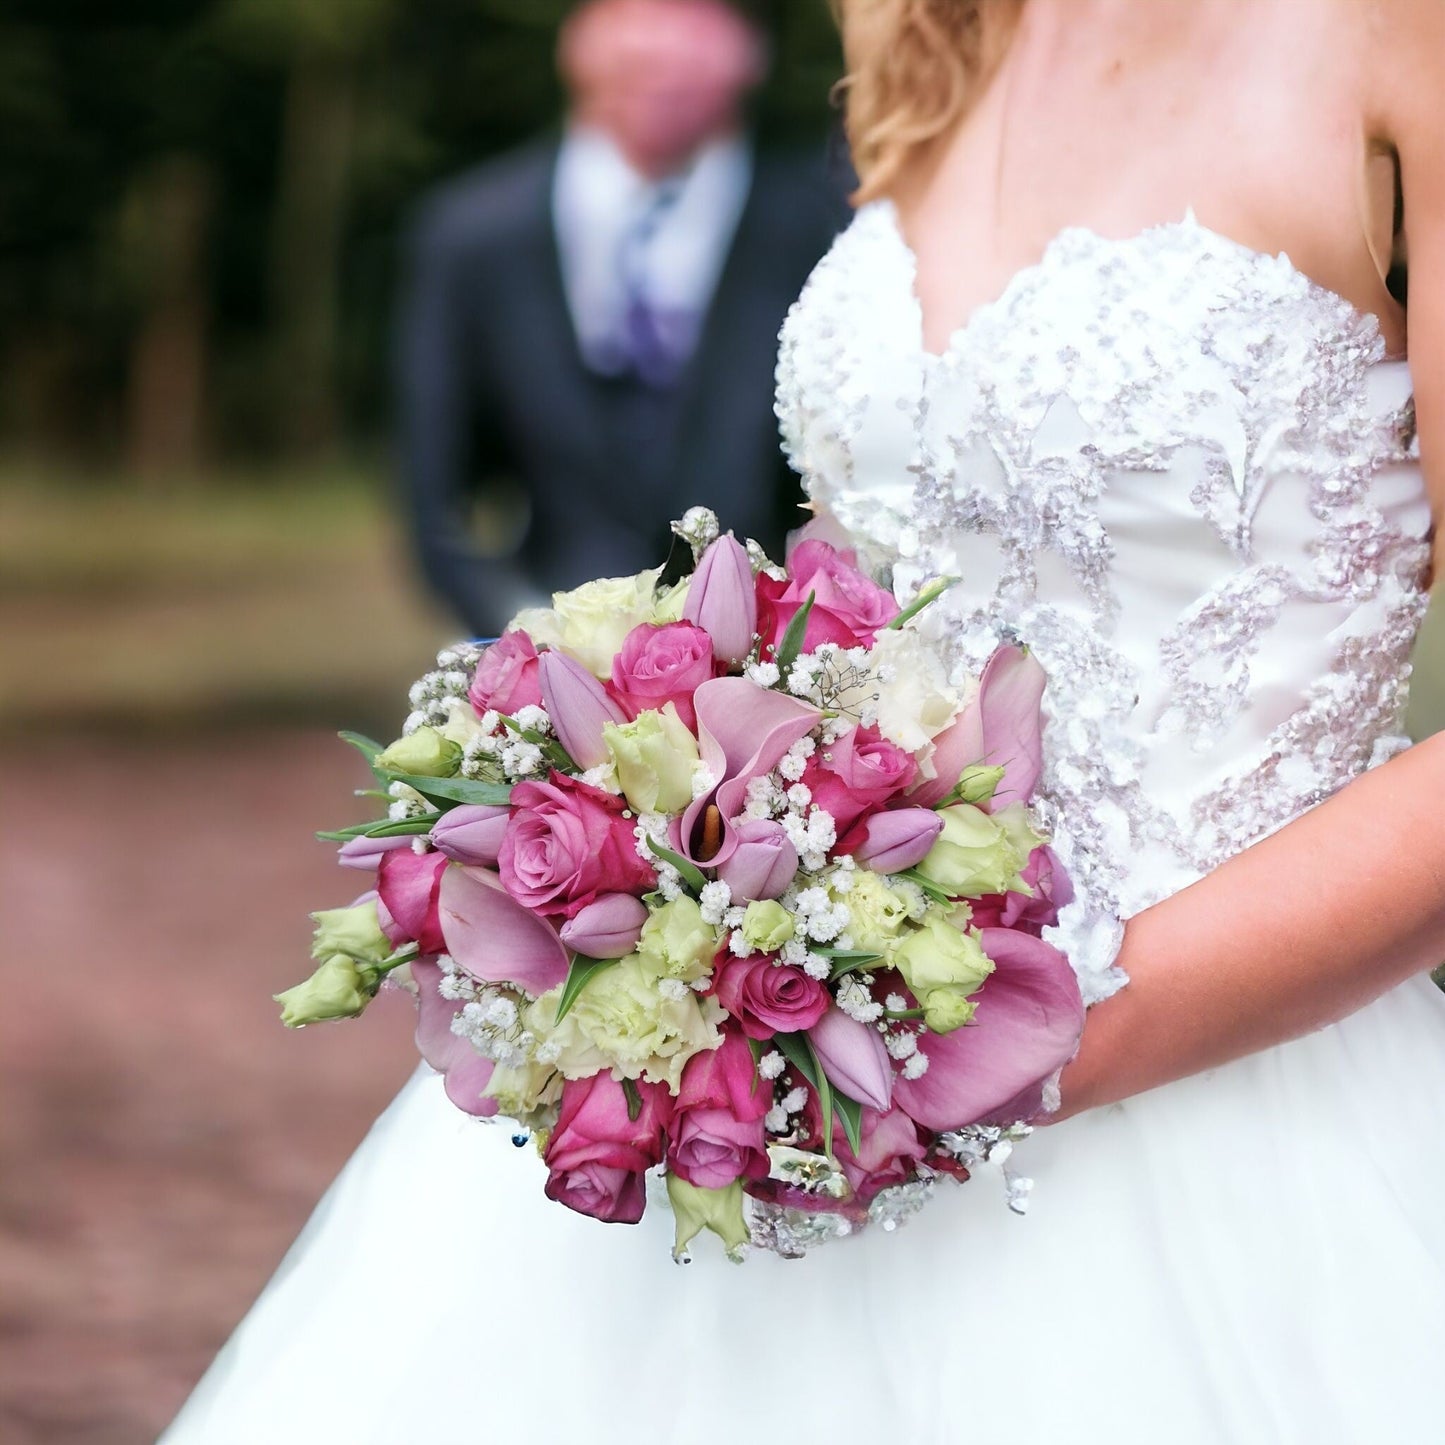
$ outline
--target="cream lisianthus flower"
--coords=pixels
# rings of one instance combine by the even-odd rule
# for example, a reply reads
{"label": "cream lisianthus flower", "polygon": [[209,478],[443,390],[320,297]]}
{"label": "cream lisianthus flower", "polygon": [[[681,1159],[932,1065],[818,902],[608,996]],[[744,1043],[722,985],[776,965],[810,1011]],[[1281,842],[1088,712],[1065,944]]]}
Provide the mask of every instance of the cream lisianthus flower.
{"label": "cream lisianthus flower", "polygon": [[644,925],[637,950],[657,974],[690,983],[709,975],[720,943],[717,927],[704,921],[698,902],[690,896],[683,895],[653,910]]}
{"label": "cream lisianthus flower", "polygon": [[750,1232],[745,1219],[741,1180],[722,1188],[701,1188],[688,1183],[675,1173],[669,1173],[666,1180],[669,1199],[675,1218],[674,1259],[683,1259],[687,1246],[704,1229],[710,1230],[722,1240],[730,1259],[741,1260],[744,1248],[750,1241]]}
{"label": "cream lisianthus flower", "polygon": [[1044,841],[1028,824],[1026,809],[1019,803],[990,814],[970,804],[957,804],[942,810],[943,828],[931,850],[917,866],[917,872],[955,897],[977,897],[1009,891],[1032,892],[1019,875],[1031,852]]}
{"label": "cream lisianthus flower", "polygon": [[617,783],[628,802],[637,812],[671,814],[683,811],[693,800],[693,776],[700,758],[696,739],[681,719],[671,701],[660,710],[646,709],[631,723],[606,723],[602,728],[604,744],[613,762]]}
{"label": "cream lisianthus flower", "polygon": [[744,939],[755,950],[765,953],[775,953],[793,938],[796,926],[793,915],[776,900],[752,901],[747,904],[741,929]]}
{"label": "cream lisianthus flower", "polygon": [[899,937],[909,918],[911,901],[893,888],[884,878],[866,869],[854,870],[850,888],[838,897],[848,907],[850,918],[848,932],[856,949],[886,955]]}
{"label": "cream lisianthus flower", "polygon": [[536,1130],[547,1126],[555,1116],[555,1109],[560,1100],[564,1081],[562,1074],[553,1066],[533,1060],[519,1067],[497,1065],[482,1093],[497,1101],[501,1113],[528,1128]]}
{"label": "cream lisianthus flower", "polygon": [[311,958],[319,960],[341,953],[360,960],[370,960],[378,964],[392,953],[391,944],[381,929],[375,896],[350,906],[315,912],[310,915],[314,924]]}
{"label": "cream lisianthus flower", "polygon": [[594,675],[604,679],[610,676],[613,658],[619,652],[626,637],[636,626],[654,621],[657,607],[656,584],[661,569],[649,569],[634,576],[594,580],[572,591],[554,593],[552,608],[527,609],[515,618],[510,627],[525,630],[537,646],[557,646],[569,652]]}
{"label": "cream lisianthus flower", "polygon": [[[723,1038],[717,1026],[725,1015],[720,1005],[673,980],[661,978],[650,960],[636,953],[595,972],[564,1019],[548,1031],[549,1053],[557,1053],[556,1066],[567,1078],[586,1077],[607,1066],[617,1079],[642,1079],[652,1083],[665,1083],[676,1094],[684,1066],[696,1053],[720,1047]],[[555,995],[552,999],[551,1014],[555,1020]]]}
{"label": "cream lisianthus flower", "polygon": [[325,959],[307,980],[272,997],[282,1006],[281,1022],[288,1028],[299,1028],[314,1022],[360,1016],[374,995],[376,978],[366,969],[344,954],[335,954]]}
{"label": "cream lisianthus flower", "polygon": [[968,998],[980,989],[994,967],[974,934],[960,928],[937,911],[931,911],[893,950],[892,961],[925,1011],[925,1023],[932,1032],[947,1033],[970,1021],[975,1008]]}

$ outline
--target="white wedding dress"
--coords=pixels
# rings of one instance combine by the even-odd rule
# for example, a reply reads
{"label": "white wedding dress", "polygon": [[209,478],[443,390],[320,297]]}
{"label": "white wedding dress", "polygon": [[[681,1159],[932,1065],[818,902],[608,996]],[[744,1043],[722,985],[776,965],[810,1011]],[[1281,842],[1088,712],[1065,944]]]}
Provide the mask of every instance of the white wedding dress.
{"label": "white wedding dress", "polygon": [[[598,1225],[543,1200],[541,1162],[449,1106],[435,1077],[418,1075],[379,1121],[165,1439],[167,1445],[486,1445],[514,1442],[721,1445],[748,1439],[839,1445],[1068,1442],[1072,1445],[1368,1445],[1445,1440],[1445,998],[1422,976],[1327,1031],[1036,1133],[1013,1161],[1036,1180],[1029,1214],[1010,1213],[995,1175],[945,1188],[906,1228],[833,1242],[795,1263],[761,1253],[739,1269],[708,1247],[685,1269],[670,1262],[671,1217],[655,1207],[637,1228]],[[786,445],[812,491],[904,591],[941,572],[965,579],[930,615],[939,644],[969,666],[1004,635],[1028,641],[1050,674],[1046,791],[1055,838],[1081,890],[1061,927],[1091,997],[1110,991],[1118,922],[1190,882],[1404,744],[1396,735],[1422,595],[1429,518],[1415,449],[1408,366],[1386,358],[1376,323],[1278,258],[1250,251],[1184,218],[1122,242],[1071,229],[953,338],[942,358],[924,353],[910,257],[886,202],[867,206],[819,267],[784,328],[778,395]]]}

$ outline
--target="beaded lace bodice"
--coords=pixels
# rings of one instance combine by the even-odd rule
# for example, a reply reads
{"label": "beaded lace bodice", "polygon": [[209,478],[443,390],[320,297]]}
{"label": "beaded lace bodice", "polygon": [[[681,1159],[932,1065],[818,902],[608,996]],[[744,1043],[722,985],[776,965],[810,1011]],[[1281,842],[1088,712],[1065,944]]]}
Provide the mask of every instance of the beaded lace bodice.
{"label": "beaded lace bodice", "polygon": [[1279,258],[1250,250],[1185,218],[1121,241],[1070,228],[933,356],[924,350],[912,259],[889,202],[866,205],[814,273],[783,328],[777,391],[785,448],[813,498],[854,534],[865,559],[889,571],[901,600],[941,574],[963,580],[923,617],[959,673],[973,673],[1001,637],[1030,645],[1047,670],[1044,805],[1056,845],[1080,892],[1060,928],[1090,998],[1115,987],[1119,922],[1182,887],[1404,745],[1399,733],[1412,643],[1424,609],[1430,518],[1417,458],[1408,365],[1387,358],[1377,323]]}

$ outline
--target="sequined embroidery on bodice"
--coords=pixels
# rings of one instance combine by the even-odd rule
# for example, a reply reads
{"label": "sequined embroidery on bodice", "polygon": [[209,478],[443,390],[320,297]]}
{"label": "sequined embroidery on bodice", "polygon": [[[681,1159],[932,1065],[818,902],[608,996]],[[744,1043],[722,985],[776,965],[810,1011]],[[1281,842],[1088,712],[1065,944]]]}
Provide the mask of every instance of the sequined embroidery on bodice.
{"label": "sequined embroidery on bodice", "polygon": [[1045,819],[1081,893],[1060,929],[1091,998],[1112,990],[1120,920],[1168,896],[1398,749],[1410,651],[1424,608],[1430,517],[1417,458],[1408,365],[1387,359],[1377,323],[1279,258],[1250,250],[1185,218],[1121,241],[1070,228],[933,356],[923,350],[913,262],[889,202],[866,205],[814,273],[783,328],[777,394],[786,450],[813,498],[853,533],[866,560],[889,571],[900,599],[942,574],[963,580],[925,615],[927,628],[961,674],[974,671],[1001,637],[1033,647],[1048,672]]}

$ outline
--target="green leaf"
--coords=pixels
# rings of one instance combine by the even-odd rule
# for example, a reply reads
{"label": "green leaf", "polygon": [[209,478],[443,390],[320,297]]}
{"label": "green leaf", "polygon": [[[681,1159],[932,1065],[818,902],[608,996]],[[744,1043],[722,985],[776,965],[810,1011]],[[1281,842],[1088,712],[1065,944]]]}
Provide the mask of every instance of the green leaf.
{"label": "green leaf", "polygon": [[500,721],[523,740],[540,748],[556,768],[567,773],[578,773],[582,771],[571,757],[558,739],[548,737],[532,729],[523,727],[511,716],[504,714],[498,714]]}
{"label": "green leaf", "polygon": [[933,901],[945,905],[953,905],[958,901],[938,884],[922,875],[915,868],[901,871],[892,876],[914,883]]}
{"label": "green leaf", "polygon": [[380,783],[384,784],[389,780],[386,771],[379,766],[378,759],[385,746],[362,734],[351,731],[343,731],[338,734],[340,739],[357,750],[365,759],[373,774]]}
{"label": "green leaf", "polygon": [[884,955],[871,951],[832,949],[816,949],[817,954],[833,960],[833,967],[828,981],[835,981],[849,973],[884,961]]}
{"label": "green leaf", "polygon": [[560,1023],[576,1002],[586,985],[597,972],[615,964],[618,960],[598,960],[574,954],[557,1006],[555,1022]]}
{"label": "green leaf", "polygon": [[861,1150],[861,1126],[862,1104],[848,1096],[835,1090],[833,1094],[833,1104],[841,1120],[849,1146],[856,1158]]}
{"label": "green leaf", "polygon": [[807,598],[795,614],[778,645],[773,659],[785,681],[788,673],[801,651],[810,614],[816,598],[816,592],[810,590]]}
{"label": "green leaf", "polygon": [[658,843],[649,836],[646,841],[653,855],[675,868],[685,885],[698,895],[706,885],[707,880],[698,868],[680,855]]}
{"label": "green leaf", "polygon": [[833,1157],[832,1125],[834,1093],[809,1038],[803,1033],[776,1034],[773,1043],[799,1071],[818,1094],[825,1150],[829,1158]]}
{"label": "green leaf", "polygon": [[457,777],[444,779],[397,773],[387,775],[389,780],[402,783],[437,805],[450,804],[505,806],[510,802],[511,786],[507,784],[482,781]]}
{"label": "green leaf", "polygon": [[643,1103],[640,1092],[634,1080],[630,1079],[622,1079],[621,1084],[627,1103],[627,1110],[629,1121],[635,1123],[640,1116]]}
{"label": "green leaf", "polygon": [[[749,1038],[748,1042],[756,1069],[765,1053],[769,1052],[772,1046],[769,1041]],[[762,1081],[761,1075],[755,1072],[750,1091],[750,1095],[755,1096]]]}
{"label": "green leaf", "polygon": [[355,825],[344,829],[315,833],[317,838],[324,841],[345,842],[360,837],[380,838],[426,834],[443,815],[439,810],[415,817],[399,820],[386,819]]}
{"label": "green leaf", "polygon": [[909,606],[901,611],[898,616],[887,624],[887,630],[900,629],[929,606],[962,579],[957,576],[944,576],[924,588]]}

